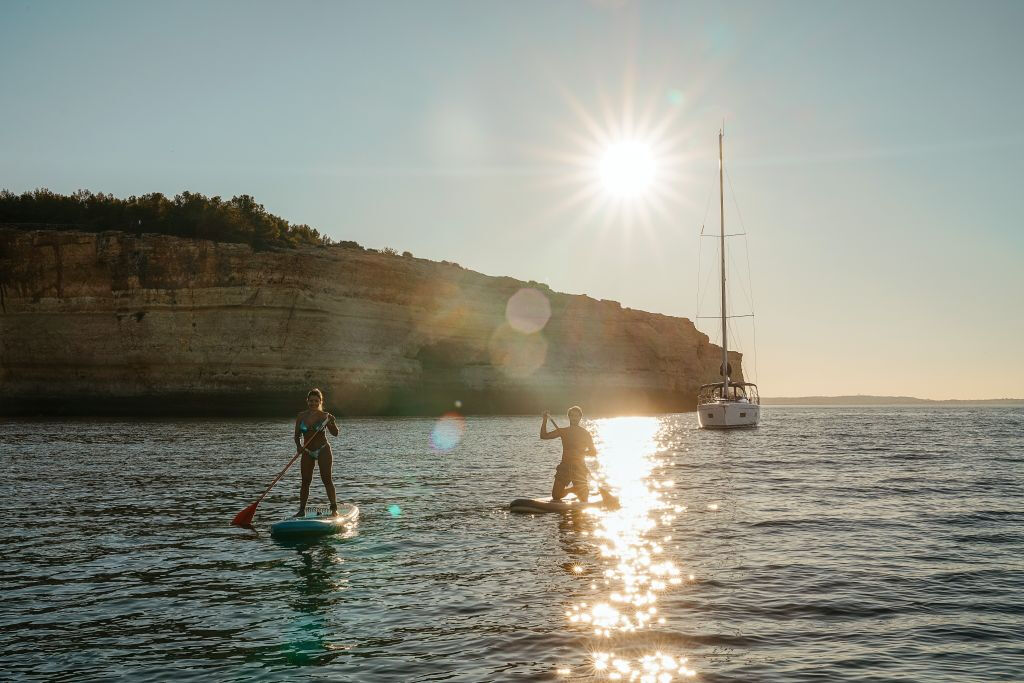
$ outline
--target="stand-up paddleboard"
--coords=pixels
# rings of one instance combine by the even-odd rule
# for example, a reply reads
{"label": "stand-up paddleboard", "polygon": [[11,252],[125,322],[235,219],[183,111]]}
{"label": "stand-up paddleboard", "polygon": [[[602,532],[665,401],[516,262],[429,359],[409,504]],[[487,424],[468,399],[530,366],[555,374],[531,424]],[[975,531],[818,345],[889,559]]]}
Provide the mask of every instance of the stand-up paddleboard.
{"label": "stand-up paddleboard", "polygon": [[568,501],[553,501],[549,499],[517,499],[512,501],[509,507],[511,512],[526,513],[560,513],[576,511],[592,508],[609,508],[614,507],[616,503],[606,502],[600,498],[592,499],[585,503],[575,498]]}
{"label": "stand-up paddleboard", "polygon": [[331,515],[329,510],[318,509],[308,510],[305,516],[300,518],[294,517],[285,519],[272,524],[270,528],[271,535],[277,537],[289,537],[319,535],[337,533],[357,521],[359,514],[359,508],[353,504],[344,503],[338,505],[338,515]]}

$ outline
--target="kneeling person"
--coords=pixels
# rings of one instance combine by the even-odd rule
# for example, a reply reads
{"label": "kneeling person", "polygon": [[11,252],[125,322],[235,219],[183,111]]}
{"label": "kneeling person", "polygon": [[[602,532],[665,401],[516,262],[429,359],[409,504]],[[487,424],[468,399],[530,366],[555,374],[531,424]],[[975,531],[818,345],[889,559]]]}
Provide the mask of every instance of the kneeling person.
{"label": "kneeling person", "polygon": [[553,503],[559,501],[569,492],[573,492],[580,501],[587,502],[589,498],[589,471],[584,460],[586,456],[597,454],[591,434],[579,424],[583,415],[581,408],[574,406],[568,410],[567,415],[570,423],[568,427],[560,428],[555,423],[553,432],[546,429],[551,414],[544,412],[540,435],[541,440],[561,438],[563,450],[561,461],[557,467],[551,495]]}

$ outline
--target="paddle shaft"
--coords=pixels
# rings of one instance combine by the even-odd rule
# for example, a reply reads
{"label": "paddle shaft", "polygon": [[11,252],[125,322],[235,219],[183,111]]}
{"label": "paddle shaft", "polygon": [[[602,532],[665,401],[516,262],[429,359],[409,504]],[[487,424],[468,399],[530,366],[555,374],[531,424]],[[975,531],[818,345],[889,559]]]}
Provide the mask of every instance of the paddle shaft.
{"label": "paddle shaft", "polygon": [[269,493],[285,474],[291,466],[302,454],[302,450],[299,450],[274,479],[263,493],[256,499],[255,503],[258,505]]}
{"label": "paddle shaft", "polygon": [[279,481],[294,462],[301,456],[307,444],[311,442],[321,433],[325,430],[331,418],[325,418],[324,424],[312,435],[305,440],[305,444],[300,448],[285,467],[271,483],[257,501],[257,503],[261,501]]}

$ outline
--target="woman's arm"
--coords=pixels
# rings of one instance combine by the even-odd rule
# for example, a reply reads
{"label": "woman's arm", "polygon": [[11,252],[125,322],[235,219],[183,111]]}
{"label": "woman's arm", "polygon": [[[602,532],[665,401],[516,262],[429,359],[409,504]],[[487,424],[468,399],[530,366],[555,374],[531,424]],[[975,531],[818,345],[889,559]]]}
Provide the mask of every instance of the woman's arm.
{"label": "woman's arm", "polygon": [[296,419],[294,427],[294,432],[293,436],[296,447],[297,452],[305,450],[301,443],[301,433],[299,427],[300,422],[302,418],[302,413]]}
{"label": "woman's arm", "polygon": [[336,422],[334,414],[327,413],[327,428],[333,436],[338,436],[339,432],[339,428]]}

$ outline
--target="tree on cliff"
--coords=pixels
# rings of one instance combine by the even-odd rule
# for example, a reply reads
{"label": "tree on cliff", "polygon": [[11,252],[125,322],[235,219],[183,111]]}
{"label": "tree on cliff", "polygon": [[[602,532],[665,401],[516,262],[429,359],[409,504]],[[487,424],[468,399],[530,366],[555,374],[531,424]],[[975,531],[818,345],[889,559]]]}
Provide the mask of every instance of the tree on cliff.
{"label": "tree on cliff", "polygon": [[45,188],[17,195],[7,190],[0,191],[0,223],[7,223],[28,229],[73,228],[86,231],[120,230],[136,234],[156,233],[226,242],[249,244],[255,248],[288,247],[332,244],[331,240],[306,224],[292,225],[287,221],[270,213],[250,195],[239,195],[228,200],[185,191],[171,199],[159,192],[122,199],[109,194],[80,190],[70,195],[60,195]]}

